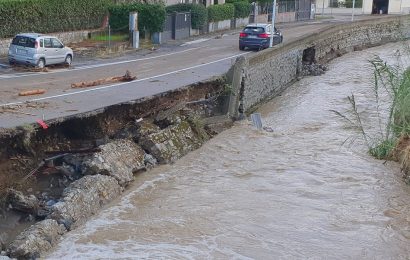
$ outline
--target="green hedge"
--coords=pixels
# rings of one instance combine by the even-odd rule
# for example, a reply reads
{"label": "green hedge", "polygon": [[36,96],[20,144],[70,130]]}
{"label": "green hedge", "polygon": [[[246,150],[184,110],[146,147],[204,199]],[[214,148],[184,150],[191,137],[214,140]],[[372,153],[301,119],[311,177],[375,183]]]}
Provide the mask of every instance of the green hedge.
{"label": "green hedge", "polygon": [[249,4],[249,1],[247,0],[226,0],[225,3],[229,3],[232,4],[238,2],[248,2]]}
{"label": "green hedge", "polygon": [[208,10],[208,18],[210,22],[215,22],[219,21],[228,20],[234,18],[234,16],[235,8],[233,4],[223,4],[221,5],[212,5],[207,8]]}
{"label": "green hedge", "polygon": [[251,5],[249,2],[245,1],[239,1],[233,3],[235,9],[234,12],[234,17],[237,18],[242,18],[249,17],[251,10]]}
{"label": "green hedge", "polygon": [[128,4],[113,5],[109,7],[110,19],[110,25],[113,30],[122,31],[129,31],[129,13],[134,11],[138,12],[138,29],[142,32],[146,31],[155,32],[160,32],[163,30],[163,26],[165,19],[165,6],[161,4],[153,4],[134,3]]}
{"label": "green hedge", "polygon": [[0,1],[0,38],[9,37],[13,36],[18,33],[25,32],[36,32],[45,33],[96,28],[100,27],[107,12],[107,8],[112,0],[21,0],[19,1]]}
{"label": "green hedge", "polygon": [[[353,6],[353,0],[345,0],[344,6],[347,8],[352,8]],[[362,0],[356,0],[355,3],[355,8],[362,8]]]}
{"label": "green hedge", "polygon": [[207,23],[208,19],[208,14],[207,10],[205,6],[201,4],[176,4],[174,5],[168,6],[166,7],[166,11],[167,13],[178,12],[191,12],[191,27],[194,29],[202,29],[203,26]]}

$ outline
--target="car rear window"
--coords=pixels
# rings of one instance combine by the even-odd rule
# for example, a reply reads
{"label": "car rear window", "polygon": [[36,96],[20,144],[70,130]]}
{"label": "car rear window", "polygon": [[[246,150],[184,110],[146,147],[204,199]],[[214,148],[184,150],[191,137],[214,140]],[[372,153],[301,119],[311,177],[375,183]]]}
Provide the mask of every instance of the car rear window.
{"label": "car rear window", "polygon": [[264,33],[265,31],[263,27],[245,27],[244,30],[245,33]]}
{"label": "car rear window", "polygon": [[31,48],[35,48],[35,40],[36,39],[25,36],[17,36],[13,38],[12,43],[14,45],[25,47]]}

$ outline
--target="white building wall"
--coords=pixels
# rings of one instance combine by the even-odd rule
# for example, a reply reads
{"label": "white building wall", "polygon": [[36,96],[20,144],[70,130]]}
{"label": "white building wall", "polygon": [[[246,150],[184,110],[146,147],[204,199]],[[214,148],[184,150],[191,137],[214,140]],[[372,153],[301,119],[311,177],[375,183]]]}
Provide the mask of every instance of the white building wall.
{"label": "white building wall", "polygon": [[404,1],[400,0],[389,0],[389,7],[388,11],[390,14],[401,13],[402,3]]}
{"label": "white building wall", "polygon": [[372,13],[373,1],[374,0],[363,0],[363,13],[366,14],[370,14]]}
{"label": "white building wall", "polygon": [[323,7],[325,8],[329,7],[330,0],[316,0],[315,6],[316,4],[316,9],[319,9]]}
{"label": "white building wall", "polygon": [[[410,0],[389,0],[389,4],[388,11],[389,14],[398,14],[402,13],[405,14],[409,14],[410,10]],[[363,0],[363,8],[364,14],[371,14],[372,12],[373,4],[373,0]]]}

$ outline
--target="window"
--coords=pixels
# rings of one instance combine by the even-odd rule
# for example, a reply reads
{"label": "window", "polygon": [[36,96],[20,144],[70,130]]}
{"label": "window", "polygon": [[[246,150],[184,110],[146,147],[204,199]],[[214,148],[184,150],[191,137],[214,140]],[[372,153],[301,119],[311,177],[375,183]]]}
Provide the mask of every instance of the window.
{"label": "window", "polygon": [[42,38],[40,41],[40,47],[43,48],[44,46],[44,41]]}
{"label": "window", "polygon": [[44,41],[44,47],[47,48],[52,48],[52,46],[51,39],[49,38],[45,38]]}
{"label": "window", "polygon": [[34,48],[35,46],[35,39],[33,38],[28,37],[24,36],[17,36],[12,40],[12,44],[15,45],[25,47]]}
{"label": "window", "polygon": [[55,38],[53,38],[51,39],[53,48],[61,48],[63,47],[62,43]]}
{"label": "window", "polygon": [[265,31],[263,27],[246,27],[244,30],[245,33],[264,33],[264,31]]}

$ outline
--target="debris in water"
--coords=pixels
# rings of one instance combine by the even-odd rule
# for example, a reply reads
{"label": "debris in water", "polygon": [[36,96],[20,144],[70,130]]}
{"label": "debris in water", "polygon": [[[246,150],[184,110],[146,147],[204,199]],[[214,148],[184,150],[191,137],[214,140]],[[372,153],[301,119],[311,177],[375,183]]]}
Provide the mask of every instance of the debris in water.
{"label": "debris in water", "polygon": [[268,132],[274,132],[274,130],[270,127],[264,126],[263,129],[264,130]]}
{"label": "debris in water", "polygon": [[251,118],[253,126],[255,126],[258,130],[262,130],[262,125],[261,114],[259,113],[253,113],[252,115],[251,113]]}
{"label": "debris in water", "polygon": [[48,126],[43,120],[39,119],[35,121],[44,129],[47,129],[48,127]]}

